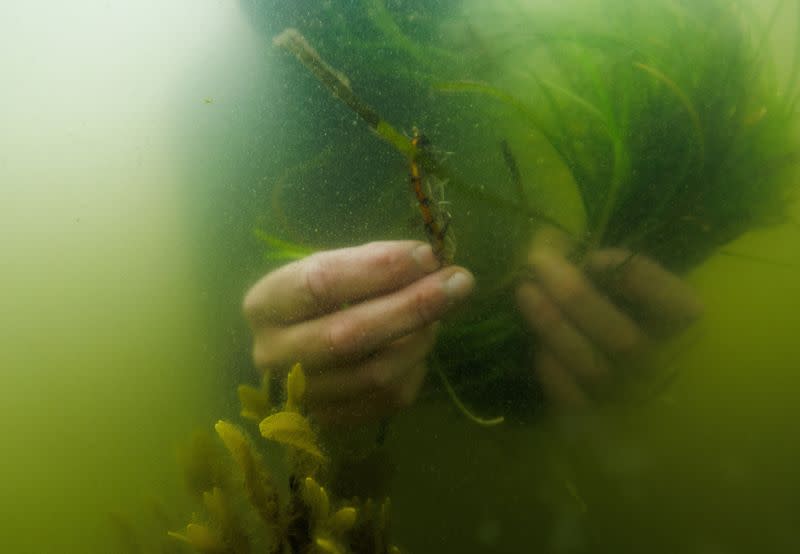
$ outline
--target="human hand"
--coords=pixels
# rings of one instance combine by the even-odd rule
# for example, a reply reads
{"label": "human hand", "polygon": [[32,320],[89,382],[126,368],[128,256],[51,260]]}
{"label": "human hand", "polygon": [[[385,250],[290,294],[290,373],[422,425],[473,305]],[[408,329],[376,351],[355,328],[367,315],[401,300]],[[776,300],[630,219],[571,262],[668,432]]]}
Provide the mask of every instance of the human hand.
{"label": "human hand", "polygon": [[684,329],[702,314],[703,307],[693,290],[682,280],[646,257],[621,249],[606,249],[588,253],[582,270],[568,261],[563,253],[567,246],[562,236],[545,233],[545,238],[539,238],[529,252],[528,260],[536,278],[519,286],[517,290],[518,307],[541,343],[534,362],[534,370],[546,396],[558,407],[583,407],[594,399],[603,397],[620,375],[641,364],[656,339],[668,337]]}
{"label": "human hand", "polygon": [[254,334],[253,359],[258,369],[285,371],[295,362],[302,362],[307,378],[306,403],[317,421],[331,423],[355,423],[377,419],[409,405],[415,398],[427,372],[425,360],[435,341],[437,321],[471,293],[475,280],[466,269],[454,266],[441,268],[429,245],[414,241],[373,242],[360,246],[317,253],[269,273],[253,286],[245,296],[243,310]]}

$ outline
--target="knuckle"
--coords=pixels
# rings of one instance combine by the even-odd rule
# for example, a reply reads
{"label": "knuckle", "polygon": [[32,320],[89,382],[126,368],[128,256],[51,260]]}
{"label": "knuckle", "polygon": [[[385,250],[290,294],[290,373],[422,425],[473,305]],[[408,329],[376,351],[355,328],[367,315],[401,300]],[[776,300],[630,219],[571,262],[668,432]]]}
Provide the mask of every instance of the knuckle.
{"label": "knuckle", "polygon": [[434,290],[422,288],[418,290],[411,296],[407,310],[411,315],[412,321],[414,327],[422,327],[435,321],[438,317],[438,305],[440,304],[438,296]]}
{"label": "knuckle", "polygon": [[327,292],[331,287],[334,279],[334,273],[329,265],[321,255],[311,255],[304,263],[303,268],[303,279],[304,289],[310,302],[317,304],[324,303],[328,295]]}
{"label": "knuckle", "polygon": [[368,373],[368,386],[373,392],[380,393],[385,393],[392,394],[394,386],[393,377],[393,373],[389,367],[383,366],[378,366],[371,369]]}
{"label": "knuckle", "polygon": [[327,349],[333,356],[340,357],[345,357],[356,351],[359,343],[365,334],[359,326],[346,319],[331,322],[324,333],[324,343]]}
{"label": "knuckle", "polygon": [[611,345],[612,354],[617,357],[629,357],[640,353],[643,348],[644,338],[640,331],[632,327],[622,330],[614,335]]}
{"label": "knuckle", "polygon": [[402,265],[403,257],[402,253],[386,244],[377,242],[371,244],[375,252],[373,260],[375,265],[386,270],[396,270]]}
{"label": "knuckle", "polygon": [[523,313],[535,328],[542,330],[553,328],[562,324],[562,317],[557,305],[542,292],[537,289],[529,294],[522,296],[523,300],[520,302]]}
{"label": "knuckle", "polygon": [[539,329],[557,328],[564,324],[563,319],[560,311],[552,301],[543,298],[539,303],[533,317]]}
{"label": "knuckle", "polygon": [[568,305],[580,305],[587,299],[588,289],[585,283],[575,275],[565,275],[557,286],[557,290],[560,301]]}

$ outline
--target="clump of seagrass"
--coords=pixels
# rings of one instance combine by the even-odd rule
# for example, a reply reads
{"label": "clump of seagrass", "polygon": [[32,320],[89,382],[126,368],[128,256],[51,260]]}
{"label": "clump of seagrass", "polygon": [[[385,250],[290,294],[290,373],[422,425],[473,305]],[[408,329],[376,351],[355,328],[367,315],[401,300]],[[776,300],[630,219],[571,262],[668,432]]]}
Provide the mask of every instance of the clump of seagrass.
{"label": "clump of seagrass", "polygon": [[265,376],[260,389],[244,385],[238,389],[243,418],[258,422],[261,436],[286,451],[289,477],[280,480],[272,470],[280,464],[267,464],[263,450],[236,424],[220,420],[214,427],[234,463],[224,466],[223,458],[201,448],[202,460],[189,457],[192,474],[186,482],[210,487],[200,493],[203,507],[202,515],[196,513],[183,531],[168,534],[201,553],[244,554],[263,552],[278,554],[347,553],[383,554],[398,553],[399,549],[388,543],[388,499],[340,502],[331,498],[318,479],[328,461],[320,446],[316,432],[303,411],[305,377],[300,364],[296,364],[286,379],[286,401],[279,411],[270,402],[268,380]]}
{"label": "clump of seagrass", "polygon": [[[434,178],[439,182],[449,182],[452,177],[431,153],[431,149],[422,147],[421,134],[411,139],[399,132],[374,109],[358,97],[352,90],[349,79],[345,75],[328,64],[298,30],[289,27],[273,39],[274,45],[281,48],[294,55],[318,81],[370,126],[375,133],[407,158],[411,167],[412,184],[415,176],[420,182],[412,187],[424,213],[432,214],[437,206],[423,190],[422,181],[423,170],[427,177]],[[433,222],[433,215],[423,219],[428,239],[442,265],[447,265],[453,262],[455,246],[449,217],[446,224],[442,221]],[[439,230],[433,231],[432,224]]]}
{"label": "clump of seagrass", "polygon": [[498,49],[506,45],[511,60],[525,60],[528,65],[519,65],[514,89],[506,89],[501,77],[491,81],[462,80],[435,84],[437,91],[472,95],[503,106],[544,139],[569,171],[579,191],[586,219],[585,229],[577,238],[584,251],[596,247],[622,247],[654,258],[671,270],[681,272],[695,267],[732,240],[757,227],[785,221],[800,166],[800,145],[797,131],[800,101],[800,40],[796,36],[789,52],[792,65],[784,82],[768,48],[776,20],[790,16],[800,23],[800,3],[775,2],[763,24],[740,3],[715,0],[701,2],[566,0],[561,10],[534,9],[518,16],[531,18],[527,24],[496,38]]}

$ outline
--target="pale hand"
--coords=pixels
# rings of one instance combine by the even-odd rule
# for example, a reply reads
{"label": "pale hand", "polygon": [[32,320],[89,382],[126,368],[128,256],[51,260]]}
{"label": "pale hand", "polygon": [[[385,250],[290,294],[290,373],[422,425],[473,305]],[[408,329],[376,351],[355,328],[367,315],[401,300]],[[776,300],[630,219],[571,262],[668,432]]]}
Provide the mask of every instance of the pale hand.
{"label": "pale hand", "polygon": [[316,253],[265,275],[245,296],[243,309],[254,335],[253,358],[258,369],[285,373],[294,362],[301,362],[307,375],[306,399],[309,409],[318,421],[329,423],[357,423],[379,419],[407,406],[414,401],[427,373],[426,358],[434,345],[438,320],[470,294],[474,286],[474,278],[466,269],[455,266],[441,268],[429,245],[414,241],[373,242],[355,247]]}
{"label": "pale hand", "polygon": [[615,380],[618,371],[628,371],[644,359],[656,340],[680,332],[703,313],[703,306],[692,289],[680,278],[664,269],[651,259],[620,249],[606,249],[588,253],[581,270],[566,259],[564,240],[550,233],[535,240],[527,258],[536,279],[521,284],[517,290],[518,306],[539,342],[534,364],[534,370],[546,396],[555,407],[576,407],[588,405],[593,399],[603,397]]}

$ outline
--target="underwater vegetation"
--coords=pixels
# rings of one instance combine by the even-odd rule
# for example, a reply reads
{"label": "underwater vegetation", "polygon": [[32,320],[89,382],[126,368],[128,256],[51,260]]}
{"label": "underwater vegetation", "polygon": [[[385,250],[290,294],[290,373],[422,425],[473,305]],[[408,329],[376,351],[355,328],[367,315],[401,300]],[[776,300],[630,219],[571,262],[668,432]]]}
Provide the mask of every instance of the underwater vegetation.
{"label": "underwater vegetation", "polygon": [[[800,92],[800,40],[796,40],[787,79],[779,80],[767,41],[778,17],[789,15],[800,21],[800,6],[780,1],[763,25],[745,3],[716,0],[689,1],[619,2],[583,0],[565,3],[561,9],[507,10],[499,38],[472,23],[464,26],[474,47],[457,52],[437,43],[420,44],[423,35],[393,3],[364,2],[363,12],[356,10],[376,35],[359,41],[354,32],[356,21],[347,26],[341,13],[329,23],[348,29],[349,68],[404,74],[410,97],[421,89],[441,95],[475,95],[483,102],[470,104],[495,118],[490,103],[504,104],[535,133],[543,137],[569,171],[581,195],[586,216],[585,229],[573,238],[587,247],[606,245],[623,246],[654,257],[672,269],[683,270],[700,262],[721,245],[754,226],[779,220],[799,157],[796,114]],[[290,29],[276,36],[274,43],[294,53],[327,88],[406,158],[416,155],[412,142],[355,93],[359,85],[326,63],[299,30]],[[519,217],[541,220],[543,216],[520,191],[521,197],[506,197],[454,176],[430,158],[423,162],[428,171],[508,212],[510,225]],[[514,181],[526,181],[513,159],[523,154],[516,144],[502,143],[503,154]],[[379,37],[384,45],[372,53],[396,52],[393,61],[373,65],[361,56]],[[504,121],[487,121],[489,126],[502,129]],[[342,45],[330,49],[339,56]],[[417,121],[431,116],[420,112]]]}
{"label": "underwater vegetation", "polygon": [[[265,374],[259,387],[244,385],[238,387],[242,418],[254,422],[263,441],[256,441],[239,425],[222,419],[213,426],[217,436],[205,431],[196,432],[179,452],[178,458],[186,489],[195,507],[190,522],[176,531],[176,506],[168,507],[156,499],[150,499],[147,518],[133,518],[121,513],[110,513],[110,522],[116,541],[115,551],[137,554],[152,552],[167,554],[190,552],[225,554],[273,553],[278,554],[398,554],[400,550],[389,543],[390,500],[387,496],[350,496],[342,500],[320,482],[339,479],[339,490],[356,490],[344,482],[349,479],[363,483],[370,478],[364,473],[340,477],[335,473],[345,467],[325,452],[314,425],[304,414],[305,375],[300,364],[295,364],[285,380],[285,400],[279,408],[270,399],[270,376]],[[372,484],[359,490],[376,490]]]}
{"label": "underwater vegetation", "polygon": [[157,524],[142,526],[142,522],[117,513],[111,514],[110,521],[116,540],[116,550],[133,554],[148,552],[176,553],[189,552],[228,554],[270,553],[281,554],[396,554],[401,551],[389,542],[390,500],[385,496],[351,496],[340,498],[321,482],[328,480],[340,490],[348,489],[347,480],[368,481],[368,474],[345,475],[337,483],[336,451],[331,456],[323,450],[322,442],[312,422],[304,415],[303,402],[305,376],[300,365],[296,363],[285,380],[285,402],[279,408],[270,400],[270,378],[265,374],[260,387],[241,385],[238,389],[242,418],[255,423],[263,441],[256,441],[239,425],[222,419],[213,426],[217,436],[205,431],[195,433],[178,454],[184,482],[195,508],[189,523],[177,531],[174,516],[162,503],[153,500],[148,511]]}
{"label": "underwater vegetation", "polygon": [[[796,37],[785,75],[775,65],[767,42],[777,20],[791,16],[800,28],[800,3],[780,1],[763,22],[744,2],[713,0],[567,1],[543,8],[508,4],[497,25],[478,25],[474,16],[450,24],[450,33],[436,34],[436,15],[410,3],[369,0],[338,9],[333,2],[296,2],[270,37],[304,64],[284,56],[286,65],[328,91],[331,109],[344,106],[359,117],[361,128],[348,125],[353,140],[381,142],[394,152],[397,164],[385,163],[398,174],[385,187],[406,187],[416,205],[416,236],[442,239],[442,233],[427,234],[424,202],[412,188],[428,178],[447,183],[455,209],[443,236],[459,238],[454,260],[467,265],[487,251],[499,252],[480,276],[482,287],[470,310],[443,324],[430,366],[446,378],[442,388],[482,414],[529,417],[536,409],[536,393],[529,369],[532,341],[514,306],[513,285],[524,276],[523,255],[539,226],[557,226],[574,240],[576,263],[587,250],[611,245],[654,258],[673,271],[686,272],[750,229],[781,221],[796,180],[800,149],[797,114],[800,97],[800,38]],[[267,386],[239,388],[243,417],[259,424],[257,441],[232,422],[218,422],[215,435],[197,436],[183,458],[186,481],[199,509],[185,528],[174,525],[165,549],[209,552],[395,552],[388,539],[388,499],[336,495],[330,457],[302,409],[302,373],[298,367],[287,382],[287,402],[280,411],[273,406]],[[577,188],[583,214],[581,226],[568,225],[539,205],[532,159],[542,155],[518,139],[522,135],[536,136],[570,177],[558,186]],[[274,201],[274,212],[253,225],[268,263],[284,263],[329,246],[296,239],[273,222],[306,226]],[[340,154],[349,153],[347,142],[334,140],[280,177],[279,182],[301,182],[313,190],[318,176],[334,170],[341,174]],[[446,159],[419,147],[414,135],[403,133],[417,126],[443,151],[459,140],[485,155],[476,160],[457,151]],[[477,131],[453,121],[453,115],[466,111],[485,124]],[[136,553],[140,550],[128,525],[121,519],[115,525]],[[492,229],[491,244],[473,242],[475,229]],[[349,164],[353,183],[375,168]],[[410,187],[405,171],[417,164],[420,173]],[[499,184],[485,180],[487,173],[497,176]],[[387,89],[385,101],[374,91]],[[503,421],[475,418],[481,424]]]}
{"label": "underwater vegetation", "polygon": [[544,68],[524,76],[531,88],[527,96],[519,96],[489,84],[464,81],[438,84],[439,90],[483,95],[508,104],[545,137],[572,174],[582,198],[587,220],[584,236],[577,237],[591,246],[620,245],[653,257],[671,269],[683,270],[702,261],[720,246],[757,225],[776,222],[783,217],[789,187],[794,184],[800,152],[797,136],[797,103],[800,96],[797,69],[800,59],[800,40],[796,37],[790,73],[785,82],[779,82],[768,51],[768,39],[778,16],[794,7],[793,17],[800,22],[800,6],[779,1],[763,27],[754,24],[756,17],[741,3],[709,0],[701,2],[578,3],[595,15],[603,7],[605,17],[591,22],[581,17],[536,20],[515,48],[539,50]]}
{"label": "underwater vegetation", "polygon": [[[433,365],[458,375],[459,387],[478,386],[475,396],[497,379],[519,378],[519,391],[531,384],[520,371],[530,353],[530,341],[514,310],[512,289],[524,273],[524,256],[532,235],[542,226],[555,226],[571,236],[576,263],[590,249],[613,246],[651,257],[673,272],[684,272],[698,265],[729,242],[757,226],[782,222],[796,182],[800,145],[797,111],[800,98],[800,36],[796,32],[786,71],[779,70],[768,42],[778,19],[790,17],[800,29],[800,3],[778,1],[764,19],[746,2],[716,0],[638,1],[578,0],[559,3],[498,3],[480,8],[465,2],[459,17],[447,22],[447,32],[434,32],[437,14],[416,5],[372,0],[325,17],[310,8],[284,22],[298,27],[275,35],[274,43],[295,55],[312,75],[398,153],[453,191],[454,215],[446,230],[459,236],[457,259],[468,264],[488,245],[467,243],[479,228],[499,229],[491,246],[496,261],[478,277],[485,283],[470,312],[443,328]],[[545,151],[565,169],[569,180],[558,186],[577,188],[583,214],[580,228],[564,223],[537,202],[530,160],[543,155],[518,141],[524,135],[538,137]],[[474,171],[476,163],[457,155],[445,160],[427,154],[401,131],[421,122],[435,128],[434,144],[446,151],[454,141],[474,141],[486,154],[480,162],[504,186],[490,186],[480,180],[488,174]],[[465,111],[503,141],[484,145],[485,133],[459,128],[452,115]],[[358,94],[362,82],[374,104],[376,86],[391,88],[393,105],[369,105]],[[346,40],[333,42],[324,25],[327,20]],[[443,23],[457,8],[450,2],[438,16]],[[348,75],[327,62],[329,56],[346,64]],[[397,105],[406,101],[405,120],[399,120]]]}
{"label": "underwater vegetation", "polygon": [[263,438],[282,447],[286,456],[286,476],[282,481],[275,472],[281,464],[265,461],[267,455],[238,425],[221,420],[213,427],[228,453],[226,457],[207,437],[195,439],[183,458],[187,487],[200,502],[202,509],[182,531],[170,531],[169,536],[199,552],[241,554],[253,552],[343,554],[352,552],[381,554],[398,553],[399,549],[389,544],[389,498],[336,500],[319,482],[324,476],[329,459],[323,452],[312,424],[303,413],[304,374],[300,365],[296,364],[286,378],[286,400],[280,411],[270,403],[269,376],[265,377],[260,388],[243,385],[238,390],[244,418],[256,422]]}

